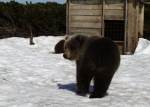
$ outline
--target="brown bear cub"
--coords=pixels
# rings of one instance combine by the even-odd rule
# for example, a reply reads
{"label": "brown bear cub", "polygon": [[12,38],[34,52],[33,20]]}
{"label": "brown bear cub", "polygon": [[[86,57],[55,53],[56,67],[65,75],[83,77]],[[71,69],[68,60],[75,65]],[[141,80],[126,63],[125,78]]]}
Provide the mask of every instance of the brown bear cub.
{"label": "brown bear cub", "polygon": [[63,39],[61,40],[57,43],[56,44],[54,48],[54,50],[56,54],[63,53],[64,53],[64,44],[65,40]]}
{"label": "brown bear cub", "polygon": [[92,79],[94,80],[94,88],[92,93],[90,96],[90,98],[99,98],[104,97],[108,89],[112,79],[115,73],[119,66],[120,62],[120,55],[118,47],[116,44],[116,43],[109,39],[104,37],[93,36],[77,35],[73,35],[75,36],[70,36],[69,38],[65,40],[64,47],[65,53],[64,51],[63,57],[70,60],[74,60],[76,61],[77,71],[76,77],[77,85],[77,93],[83,95],[89,93],[89,86]]}

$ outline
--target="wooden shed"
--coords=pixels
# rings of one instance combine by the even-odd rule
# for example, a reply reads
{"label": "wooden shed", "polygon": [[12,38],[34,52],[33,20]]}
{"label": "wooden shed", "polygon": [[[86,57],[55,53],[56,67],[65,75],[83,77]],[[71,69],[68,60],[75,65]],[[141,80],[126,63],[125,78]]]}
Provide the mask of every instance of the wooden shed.
{"label": "wooden shed", "polygon": [[122,54],[125,52],[134,52],[135,49],[137,45],[138,39],[139,36],[143,36],[144,16],[144,1],[140,0],[67,0],[67,27],[67,34],[86,34],[90,32],[97,31],[101,34],[101,36],[107,37],[115,41],[118,45]]}

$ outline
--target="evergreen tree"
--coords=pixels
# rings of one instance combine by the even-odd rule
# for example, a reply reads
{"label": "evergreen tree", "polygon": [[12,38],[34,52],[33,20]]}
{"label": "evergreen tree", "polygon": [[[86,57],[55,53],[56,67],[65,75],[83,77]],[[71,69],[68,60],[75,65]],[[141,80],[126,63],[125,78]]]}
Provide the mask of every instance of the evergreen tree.
{"label": "evergreen tree", "polygon": [[59,4],[55,2],[40,3],[36,3],[34,4],[31,2],[26,2],[26,4],[21,4],[12,0],[12,1],[4,3],[5,2],[0,2],[0,38],[5,38],[14,36],[23,37],[29,37],[30,33],[31,30],[33,34],[33,36],[48,35],[53,35],[57,36],[60,35],[64,35],[66,30],[65,31],[66,27],[66,5],[64,4]]}

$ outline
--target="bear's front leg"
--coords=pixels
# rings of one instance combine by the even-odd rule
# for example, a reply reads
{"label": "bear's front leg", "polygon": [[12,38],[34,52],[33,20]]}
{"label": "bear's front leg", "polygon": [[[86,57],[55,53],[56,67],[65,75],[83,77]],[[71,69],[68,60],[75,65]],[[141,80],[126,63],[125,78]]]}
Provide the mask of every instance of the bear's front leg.
{"label": "bear's front leg", "polygon": [[85,77],[81,74],[77,74],[77,94],[82,95],[87,95],[85,94],[89,93],[89,84]]}
{"label": "bear's front leg", "polygon": [[89,86],[93,76],[91,74],[89,70],[85,69],[79,69],[77,72],[77,94],[84,95],[88,94],[89,92]]}
{"label": "bear's front leg", "polygon": [[89,93],[89,88],[86,86],[83,85],[85,84],[77,83],[77,94],[81,95],[85,95]]}

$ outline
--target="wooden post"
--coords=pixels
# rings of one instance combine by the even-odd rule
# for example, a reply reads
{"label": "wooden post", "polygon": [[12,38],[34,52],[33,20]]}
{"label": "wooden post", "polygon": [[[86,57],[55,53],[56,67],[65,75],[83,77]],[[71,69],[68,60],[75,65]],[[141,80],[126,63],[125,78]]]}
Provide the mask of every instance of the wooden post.
{"label": "wooden post", "polygon": [[32,30],[30,25],[29,27],[30,35],[29,33],[30,37],[30,45],[34,45],[33,39],[33,35]]}
{"label": "wooden post", "polygon": [[70,17],[71,5],[71,1],[69,0],[67,0],[67,11],[66,16],[67,20],[66,21],[66,26],[67,24],[66,28],[67,32],[66,30],[68,36],[69,34],[70,36]]}
{"label": "wooden post", "polygon": [[135,7],[134,20],[134,44],[132,52],[133,51],[134,51],[137,45],[138,41],[138,23],[139,19],[138,21],[139,11],[139,0],[135,0]]}
{"label": "wooden post", "polygon": [[125,21],[124,30],[124,50],[122,51],[126,52],[127,48],[126,45],[127,47],[127,33],[128,35],[127,30],[127,20],[128,22],[127,17],[127,8],[128,10],[127,6],[127,2],[128,4],[127,0],[125,0],[124,5],[124,17]]}
{"label": "wooden post", "polygon": [[105,21],[104,17],[105,13],[105,0],[103,0],[102,5],[102,33],[101,34],[103,38],[105,34],[104,33],[105,29],[105,25],[103,24],[105,24],[104,19]]}
{"label": "wooden post", "polygon": [[139,24],[139,30],[140,36],[139,34],[140,38],[142,36],[143,38],[143,34],[144,24],[144,3],[141,3],[140,6],[140,11]]}
{"label": "wooden post", "polygon": [[70,0],[67,0],[66,9],[66,34],[69,35],[69,29],[70,25],[69,27],[69,21],[70,19],[69,18],[70,6],[69,7],[70,3]]}
{"label": "wooden post", "polygon": [[128,5],[127,16],[128,14],[127,21],[128,19],[127,26],[127,44],[126,48],[127,46],[126,52],[131,52],[132,50],[132,29],[133,31],[132,22],[132,17],[133,13],[132,15],[133,9],[133,0],[128,0]]}

